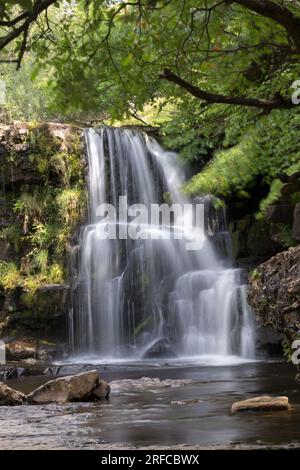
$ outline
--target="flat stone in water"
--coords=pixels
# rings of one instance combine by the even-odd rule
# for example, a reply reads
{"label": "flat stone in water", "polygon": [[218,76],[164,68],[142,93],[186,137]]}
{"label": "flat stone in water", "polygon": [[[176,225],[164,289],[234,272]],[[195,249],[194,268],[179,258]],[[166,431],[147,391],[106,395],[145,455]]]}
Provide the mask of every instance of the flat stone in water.
{"label": "flat stone in water", "polygon": [[257,397],[233,403],[231,408],[231,412],[234,413],[240,411],[274,411],[289,410],[290,408],[288,397],[282,396],[278,397],[262,396]]}

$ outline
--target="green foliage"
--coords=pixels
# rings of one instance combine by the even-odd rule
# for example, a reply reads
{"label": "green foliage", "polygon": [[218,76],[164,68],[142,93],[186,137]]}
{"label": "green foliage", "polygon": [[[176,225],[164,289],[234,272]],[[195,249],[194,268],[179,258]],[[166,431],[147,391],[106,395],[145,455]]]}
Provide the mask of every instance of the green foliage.
{"label": "green foliage", "polygon": [[66,266],[70,237],[81,220],[85,213],[85,186],[81,142],[76,131],[73,136],[68,134],[68,128],[61,127],[57,130],[64,133],[63,141],[55,136],[56,131],[44,126],[32,126],[28,137],[31,151],[30,157],[31,163],[41,177],[41,184],[24,185],[17,189],[18,193],[12,196],[8,202],[13,209],[14,218],[9,225],[0,231],[0,237],[12,246],[15,251],[14,257],[17,262],[10,264],[2,263],[0,271],[0,284],[4,290],[11,290],[17,287],[22,287],[25,291],[25,298],[27,306],[33,301],[35,292],[41,285],[64,282],[67,273]]}
{"label": "green foliage", "polygon": [[183,162],[196,164],[200,167],[204,165],[209,160],[216,149],[221,147],[224,132],[223,125],[216,125],[216,121],[221,119],[220,115],[217,116],[212,113],[201,111],[201,106],[199,100],[191,98],[183,100],[177,100],[176,106],[167,122],[163,123],[162,128],[163,142],[165,146],[174,149],[178,151]]}
{"label": "green foliage", "polygon": [[[300,126],[300,113],[296,110],[275,110],[266,116],[262,116],[238,137],[236,133],[233,138],[232,119],[228,121],[230,125],[226,130],[224,146],[238,139],[238,143],[227,149],[219,151],[201,173],[194,176],[185,186],[185,190],[189,194],[209,193],[227,197],[233,194],[241,198],[249,198],[249,192],[257,183],[257,178],[260,177],[262,182],[270,187],[269,195],[260,203],[260,209],[263,214],[268,205],[275,202],[279,198],[282,185],[277,178],[278,173],[283,172],[290,174],[300,169],[300,146],[297,136]],[[234,122],[236,117],[234,113]]]}
{"label": "green foliage", "polygon": [[84,193],[81,189],[77,188],[71,188],[60,191],[56,198],[57,206],[58,204],[59,213],[65,224],[70,225],[72,228],[78,222],[78,218],[82,213],[84,206]]}
{"label": "green foliage", "polygon": [[0,230],[0,239],[4,240],[13,246],[16,253],[20,252],[22,241],[22,237],[20,225],[17,223],[14,223]]}
{"label": "green foliage", "polygon": [[57,113],[50,113],[48,106],[49,98],[46,85],[48,79],[49,73],[41,70],[38,75],[34,78],[34,71],[35,69],[33,57],[25,57],[21,69],[16,73],[15,64],[1,64],[0,79],[5,81],[6,85],[6,102],[4,107],[8,121],[14,119],[26,121],[41,120],[57,117]]}
{"label": "green foliage", "polygon": [[16,265],[12,262],[8,263],[4,261],[0,261],[0,285],[6,290],[11,290],[15,288],[19,285],[21,280],[20,273]]}
{"label": "green foliage", "polygon": [[42,198],[40,193],[39,195],[37,192],[35,189],[35,193],[31,194],[24,191],[20,196],[20,198],[16,200],[14,207],[14,211],[17,215],[20,222],[21,228],[23,234],[27,234],[35,221],[42,217],[43,211],[43,206],[46,200]]}
{"label": "green foliage", "polygon": [[72,132],[65,130],[65,141],[63,145],[60,137],[55,135],[55,124],[53,129],[50,125],[32,125],[30,130],[29,139],[31,151],[30,160],[35,166],[44,179],[49,180],[53,173],[63,186],[70,186],[73,180],[82,184],[82,164],[81,160],[82,146],[79,135],[81,133]]}
{"label": "green foliage", "polygon": [[[263,218],[263,217],[268,206],[277,202],[279,199],[281,195],[281,191],[283,186],[283,183],[279,180],[278,179],[274,179],[271,184],[270,186],[268,195],[260,202],[260,213],[256,214],[258,219]],[[292,173],[292,172],[289,168],[287,172],[288,173]]]}
{"label": "green foliage", "polygon": [[250,275],[252,280],[258,281],[260,280],[262,275],[260,270],[258,269],[253,269],[253,270]]}
{"label": "green foliage", "polygon": [[290,225],[282,223],[277,223],[276,226],[276,238],[280,243],[283,247],[287,249],[293,246],[295,246],[295,242],[293,238],[292,237],[292,229]]}
{"label": "green foliage", "polygon": [[287,361],[287,362],[291,362],[291,357],[293,352],[291,346],[291,344],[286,335],[282,341],[283,354]]}
{"label": "green foliage", "polygon": [[[69,113],[74,116],[78,110],[89,115],[92,109],[111,123],[142,114],[146,106],[164,108],[166,102],[170,106],[169,119],[163,121],[162,130],[165,145],[179,151],[183,160],[199,170],[215,155],[202,172],[192,178],[185,187],[188,194],[212,193],[221,197],[249,198],[257,182],[270,188],[270,193],[261,204],[262,214],[270,202],[279,198],[277,175],[279,171],[288,171],[299,163],[299,145],[296,140],[299,127],[299,113],[296,109],[272,111],[266,116],[256,109],[219,105],[206,105],[178,86],[158,78],[165,66],[172,69],[185,80],[206,90],[226,95],[245,96],[267,99],[280,92],[283,97],[291,96],[291,83],[300,76],[299,60],[288,52],[289,40],[282,27],[266,18],[231,4],[218,6],[210,15],[208,28],[206,14],[198,10],[207,6],[206,2],[172,0],[171,2],[158,2],[155,9],[141,4],[138,16],[136,6],[115,5],[108,2],[91,3],[83,9],[79,1],[65,23],[66,34],[59,35],[56,44],[39,43],[36,50],[38,66],[42,68],[47,60],[56,74],[50,76],[47,86],[51,93],[50,106]],[[87,15],[89,19],[89,29],[85,28]]]}

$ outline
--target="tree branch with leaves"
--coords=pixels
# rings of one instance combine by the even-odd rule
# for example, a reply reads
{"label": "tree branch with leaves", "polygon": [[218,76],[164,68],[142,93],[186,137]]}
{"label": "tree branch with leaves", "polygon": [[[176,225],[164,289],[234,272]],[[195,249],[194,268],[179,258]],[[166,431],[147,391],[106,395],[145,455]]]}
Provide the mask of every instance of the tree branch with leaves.
{"label": "tree branch with leaves", "polygon": [[21,36],[21,44],[16,46],[17,52],[17,58],[12,60],[17,63],[17,68],[19,68],[25,52],[26,51],[30,28],[36,21],[41,13],[46,12],[50,6],[57,2],[55,0],[29,0],[26,2],[22,1],[16,2],[17,6],[13,4],[4,2],[0,7],[0,50],[1,52]]}

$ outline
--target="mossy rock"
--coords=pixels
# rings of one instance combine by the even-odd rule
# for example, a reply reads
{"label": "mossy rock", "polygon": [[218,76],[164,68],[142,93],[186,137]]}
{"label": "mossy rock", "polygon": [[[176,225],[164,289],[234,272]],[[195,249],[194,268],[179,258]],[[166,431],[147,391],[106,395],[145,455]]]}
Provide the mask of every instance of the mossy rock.
{"label": "mossy rock", "polygon": [[247,239],[247,249],[248,253],[252,256],[263,256],[271,254],[276,252],[277,245],[271,240],[270,235],[270,227],[268,223],[264,220],[256,220],[249,228]]}

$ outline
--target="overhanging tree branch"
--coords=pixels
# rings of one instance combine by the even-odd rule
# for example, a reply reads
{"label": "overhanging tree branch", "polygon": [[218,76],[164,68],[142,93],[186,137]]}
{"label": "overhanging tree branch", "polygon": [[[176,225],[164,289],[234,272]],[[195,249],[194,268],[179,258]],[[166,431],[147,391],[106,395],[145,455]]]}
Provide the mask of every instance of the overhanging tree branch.
{"label": "overhanging tree branch", "polygon": [[[36,20],[41,13],[49,8],[53,4],[58,0],[35,0],[37,1],[33,4],[33,8],[29,10],[24,12],[15,18],[11,20],[4,21],[0,21],[0,28],[2,25],[3,28],[10,27],[13,29],[4,35],[0,37],[0,50],[2,50],[20,36],[23,35],[23,39],[20,52],[19,58],[23,59],[22,58],[24,54],[28,35],[29,28]],[[16,28],[15,25],[19,25]],[[18,61],[19,66],[19,60]]]}
{"label": "overhanging tree branch", "polygon": [[227,3],[236,3],[243,6],[248,9],[257,13],[262,16],[273,20],[285,28],[296,49],[297,52],[300,53],[300,17],[294,15],[292,11],[287,8],[272,1],[266,0],[226,0]]}
{"label": "overhanging tree branch", "polygon": [[169,69],[164,69],[163,73],[160,76],[160,78],[176,84],[187,91],[192,95],[200,99],[210,103],[214,103],[245,106],[263,109],[267,111],[274,109],[279,109],[290,108],[294,105],[291,101],[284,98],[278,93],[273,99],[267,100],[254,98],[230,96],[211,93],[203,90],[196,86],[186,81],[174,73]]}

